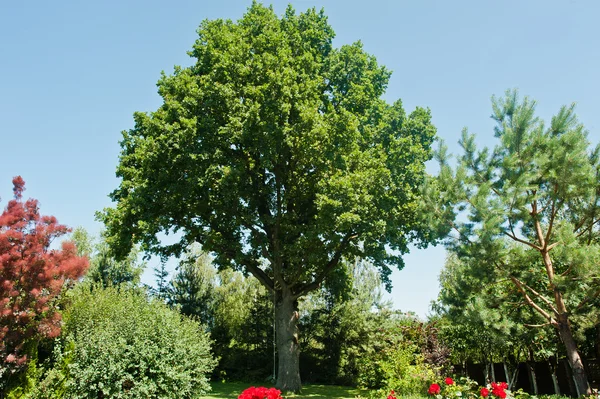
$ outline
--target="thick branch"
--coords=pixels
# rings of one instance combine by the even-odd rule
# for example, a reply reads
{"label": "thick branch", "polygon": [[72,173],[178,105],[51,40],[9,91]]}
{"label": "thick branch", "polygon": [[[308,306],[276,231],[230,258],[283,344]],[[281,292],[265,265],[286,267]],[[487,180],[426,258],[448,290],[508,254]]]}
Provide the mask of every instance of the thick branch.
{"label": "thick branch", "polygon": [[522,324],[526,327],[533,328],[539,328],[547,326],[552,325],[549,321],[548,323],[540,324]]}
{"label": "thick branch", "polygon": [[337,250],[334,255],[331,259],[325,266],[319,275],[315,277],[313,281],[300,287],[294,294],[294,298],[298,298],[318,288],[330,272],[338,265],[344,251],[347,246],[351,240],[357,238],[357,235],[353,233],[348,233],[342,240]]}
{"label": "thick branch", "polygon": [[524,244],[533,248],[537,250],[541,250],[542,248],[536,245],[525,240],[519,238],[515,235],[507,232],[505,230],[504,234],[516,241]]}
{"label": "thick branch", "polygon": [[540,245],[542,249],[546,247],[546,243],[542,229],[539,221],[536,214],[535,216],[534,214],[534,223],[536,232]]}
{"label": "thick branch", "polygon": [[244,264],[244,265],[248,271],[264,285],[268,289],[273,292],[274,290],[274,285],[273,281],[265,272],[252,262],[248,262]]}
{"label": "thick branch", "polygon": [[[557,209],[556,205],[556,201],[557,200],[553,199],[551,208],[550,217],[548,228],[545,237],[545,243],[547,244],[549,241],[552,233],[554,221],[556,216]],[[557,191],[557,187],[555,183],[554,192],[556,193]]]}
{"label": "thick branch", "polygon": [[554,326],[557,325],[556,320],[547,312],[534,302],[531,298],[527,293],[519,280],[513,276],[509,277],[517,287],[522,294],[524,298],[526,303],[534,309],[547,320],[551,324]]}
{"label": "thick branch", "polygon": [[555,308],[551,301],[546,298],[535,290],[526,284],[522,282],[520,282],[523,286],[533,293],[536,297],[540,298],[544,303],[546,303],[555,314],[558,315],[558,311]]}
{"label": "thick branch", "polygon": [[[257,262],[253,259],[244,259],[243,262],[239,262],[239,264],[245,267],[247,271],[251,273],[258,280],[269,290],[274,291],[274,282],[263,270],[258,267]],[[237,257],[233,251],[229,250],[230,251],[224,251],[230,259],[236,259]],[[240,254],[246,258],[250,258],[246,254]]]}

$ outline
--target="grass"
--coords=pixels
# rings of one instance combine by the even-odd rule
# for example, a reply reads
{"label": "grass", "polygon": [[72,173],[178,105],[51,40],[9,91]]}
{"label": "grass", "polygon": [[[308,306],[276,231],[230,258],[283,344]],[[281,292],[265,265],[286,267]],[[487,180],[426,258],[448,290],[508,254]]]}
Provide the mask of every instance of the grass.
{"label": "grass", "polygon": [[[302,392],[298,394],[285,395],[285,399],[353,399],[359,395],[366,397],[366,391],[362,391],[358,389],[350,387],[323,385],[307,385],[303,386]],[[212,382],[212,391],[202,399],[237,399],[238,395],[245,389],[251,386],[267,386],[263,384],[254,384],[234,382]]]}

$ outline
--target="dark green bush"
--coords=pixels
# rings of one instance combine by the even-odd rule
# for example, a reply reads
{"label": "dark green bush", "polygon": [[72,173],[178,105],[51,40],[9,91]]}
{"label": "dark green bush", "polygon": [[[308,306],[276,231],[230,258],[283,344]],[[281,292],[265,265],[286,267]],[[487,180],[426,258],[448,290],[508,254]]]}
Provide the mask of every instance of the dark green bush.
{"label": "dark green bush", "polygon": [[195,398],[210,390],[207,377],[215,366],[215,361],[210,352],[210,341],[202,326],[196,322],[183,316],[156,300],[149,300],[143,292],[128,289],[92,287],[84,285],[72,292],[72,302],[65,314],[65,322],[62,337],[64,343],[58,352],[55,367],[49,371],[33,396],[37,398],[106,398],[110,397],[131,398]]}

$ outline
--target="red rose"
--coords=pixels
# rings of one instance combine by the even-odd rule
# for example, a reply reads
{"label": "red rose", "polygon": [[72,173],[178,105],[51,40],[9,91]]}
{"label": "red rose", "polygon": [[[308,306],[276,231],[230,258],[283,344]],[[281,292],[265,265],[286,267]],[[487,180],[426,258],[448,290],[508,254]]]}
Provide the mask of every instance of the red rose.
{"label": "red rose", "polygon": [[441,388],[438,384],[434,383],[432,384],[431,384],[428,390],[428,394],[432,395],[436,395],[440,393],[441,389]]}
{"label": "red rose", "polygon": [[238,399],[281,399],[281,391],[274,388],[269,389],[265,387],[250,387],[243,391],[238,397]]}
{"label": "red rose", "polygon": [[454,383],[455,382],[451,379],[453,378],[447,377],[445,380],[445,384],[448,385],[453,385]]}
{"label": "red rose", "polygon": [[489,396],[490,391],[485,387],[484,387],[482,388],[481,388],[480,392],[481,396],[485,398],[485,397]]}
{"label": "red rose", "polygon": [[492,389],[492,395],[496,396],[501,399],[505,399],[506,398],[506,394],[505,389],[508,388],[508,384],[505,382],[497,383],[493,382],[491,383]]}

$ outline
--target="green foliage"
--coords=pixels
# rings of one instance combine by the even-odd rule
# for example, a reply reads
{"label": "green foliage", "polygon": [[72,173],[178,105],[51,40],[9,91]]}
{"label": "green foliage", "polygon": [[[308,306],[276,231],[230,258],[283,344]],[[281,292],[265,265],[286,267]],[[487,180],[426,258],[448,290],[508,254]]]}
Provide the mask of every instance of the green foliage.
{"label": "green foliage", "polygon": [[424,362],[423,357],[415,346],[406,345],[399,345],[391,349],[380,364],[383,374],[384,383],[387,390],[393,390],[400,395],[417,395],[425,392],[429,384],[435,379],[436,375],[435,370]]}
{"label": "green foliage", "polygon": [[[407,253],[409,240],[416,239],[419,186],[425,175],[424,162],[431,158],[430,145],[436,133],[428,110],[420,108],[406,115],[399,100],[391,106],[382,99],[390,73],[357,43],[336,49],[332,47],[333,32],[324,13],[311,10],[297,15],[291,7],[279,19],[272,10],[255,2],[239,22],[220,20],[202,22],[199,37],[190,53],[196,64],[187,68],[176,67],[172,75],[163,75],[157,86],[164,103],[153,113],[135,113],[135,128],[123,132],[122,149],[117,173],[123,182],[110,196],[118,205],[99,216],[106,224],[110,244],[122,257],[127,255],[134,241],[141,242],[143,250],[163,255],[180,254],[191,242],[200,242],[205,250],[215,254],[216,265],[242,267],[272,289],[276,274],[279,285],[289,285],[296,296],[315,288],[342,257],[360,256],[374,262],[387,282],[392,266],[403,267],[399,253]],[[157,233],[181,231],[181,241],[170,245],[161,245]],[[263,272],[259,267],[265,258],[268,262]]]}
{"label": "green foliage", "polygon": [[31,399],[62,399],[66,397],[68,390],[68,385],[70,373],[69,369],[73,359],[73,355],[75,346],[73,341],[66,342],[63,346],[59,338],[56,343],[54,351],[54,365],[44,374],[40,377],[34,389],[30,395]]}
{"label": "green foliage", "polygon": [[[585,128],[578,122],[573,106],[561,108],[548,125],[535,116],[535,102],[526,97],[521,101],[516,90],[510,90],[501,98],[492,97],[493,118],[496,122],[495,133],[497,144],[493,149],[477,149],[474,136],[465,129],[460,142],[463,152],[454,168],[449,165],[445,148],[441,148],[438,154],[441,169],[438,177],[426,187],[433,215],[428,219],[438,233],[453,231],[446,242],[463,264],[464,277],[457,277],[457,287],[471,287],[478,281],[496,292],[491,297],[498,299],[504,294],[503,305],[497,305],[501,317],[493,324],[552,325],[560,335],[581,393],[589,392],[575,339],[598,318],[597,302],[600,291],[596,283],[600,278],[600,248],[598,218],[600,211],[600,148],[591,149]],[[460,289],[447,297],[478,299],[482,310],[490,303],[484,296],[461,295]],[[522,306],[530,307],[533,313],[520,312]],[[450,299],[468,305],[464,299]]]}
{"label": "green foliage", "polygon": [[180,262],[168,288],[168,303],[178,306],[179,311],[185,315],[194,317],[202,323],[208,326],[213,322],[212,317],[212,310],[214,297],[213,292],[215,285],[216,271],[212,265],[210,256],[202,251],[198,246],[191,246],[186,253],[184,259]]}
{"label": "green foliage", "polygon": [[76,244],[79,255],[87,257],[90,261],[90,267],[86,275],[86,280],[95,283],[100,283],[103,287],[124,285],[137,286],[140,282],[141,275],[146,265],[139,261],[140,253],[137,248],[133,248],[123,260],[116,260],[110,252],[104,232],[101,234],[99,239],[94,239],[83,227],[79,227],[72,233],[72,239]]}
{"label": "green foliage", "polygon": [[[306,349],[301,356],[301,362],[305,366],[302,376],[305,381],[352,385],[356,384],[358,365],[363,354],[363,348],[369,347],[369,339],[371,332],[379,328],[388,304],[383,302],[381,298],[382,286],[379,274],[372,265],[357,260],[353,263],[346,262],[327,279],[321,289],[308,295],[300,304],[300,329],[305,332],[301,338],[301,346]],[[381,314],[377,310],[384,310]]]}
{"label": "green foliage", "polygon": [[434,324],[422,322],[410,315],[386,314],[381,318],[382,322],[378,328],[370,333],[368,344],[364,348],[359,365],[358,378],[359,385],[371,388],[393,389],[403,394],[418,394],[423,386],[448,368],[448,350],[437,338],[437,328]]}
{"label": "green foliage", "polygon": [[226,269],[217,273],[215,286],[212,290],[212,312],[211,335],[215,341],[214,346],[215,355],[219,358],[219,377],[224,377],[247,381],[257,380],[262,381],[273,375],[273,296],[256,279],[244,277],[241,273]]}
{"label": "green foliage", "polygon": [[11,375],[7,378],[2,379],[2,389],[3,387],[2,397],[8,399],[27,399],[34,390],[42,372],[42,371],[38,365],[38,355],[37,340],[30,340],[25,345],[25,352],[27,355],[29,360],[25,368],[21,372]]}
{"label": "green foliage", "polygon": [[84,283],[71,293],[72,303],[66,313],[63,334],[65,344],[59,354],[55,367],[46,377],[40,388],[47,389],[42,397],[63,397],[75,398],[104,397],[144,398],[150,397],[173,398],[194,398],[209,390],[207,377],[215,363],[210,352],[210,341],[199,324],[184,317],[157,301],[148,301],[143,292],[114,287],[93,287]]}

